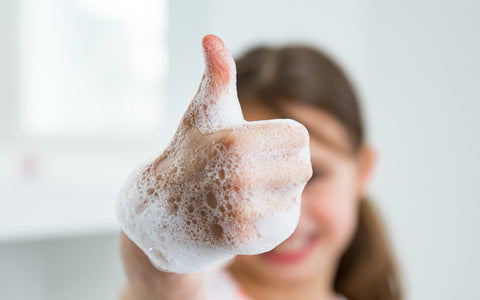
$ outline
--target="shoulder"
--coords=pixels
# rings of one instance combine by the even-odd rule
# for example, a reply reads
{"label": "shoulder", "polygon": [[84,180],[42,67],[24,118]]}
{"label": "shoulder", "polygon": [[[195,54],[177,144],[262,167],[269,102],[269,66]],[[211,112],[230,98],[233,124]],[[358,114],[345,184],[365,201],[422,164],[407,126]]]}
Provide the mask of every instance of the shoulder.
{"label": "shoulder", "polygon": [[207,291],[207,300],[222,300],[226,299],[239,300],[251,300],[247,293],[239,286],[227,271],[223,268],[217,268],[205,272],[204,276],[205,284]]}

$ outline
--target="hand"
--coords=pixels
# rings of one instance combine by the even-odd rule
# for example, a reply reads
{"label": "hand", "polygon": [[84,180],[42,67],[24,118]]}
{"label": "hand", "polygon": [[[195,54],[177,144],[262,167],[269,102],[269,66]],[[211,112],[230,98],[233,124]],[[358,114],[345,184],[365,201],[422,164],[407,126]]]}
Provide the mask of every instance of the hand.
{"label": "hand", "polygon": [[304,126],[292,119],[249,122],[244,121],[236,93],[235,66],[233,59],[221,40],[214,35],[206,35],[203,40],[206,68],[199,90],[187,109],[171,143],[157,159],[133,173],[120,194],[117,204],[117,215],[124,231],[150,258],[153,264],[160,270],[183,273],[195,272],[217,263],[225,261],[238,254],[256,254],[268,251],[286,239],[295,229],[300,212],[301,193],[312,172],[309,151],[309,136]]}

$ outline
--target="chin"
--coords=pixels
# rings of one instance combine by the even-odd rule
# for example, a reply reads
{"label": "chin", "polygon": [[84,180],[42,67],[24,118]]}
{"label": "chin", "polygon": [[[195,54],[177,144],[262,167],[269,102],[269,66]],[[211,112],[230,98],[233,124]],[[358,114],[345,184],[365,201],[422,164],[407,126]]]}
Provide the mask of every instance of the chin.
{"label": "chin", "polygon": [[272,250],[263,254],[251,256],[239,256],[236,260],[242,265],[242,269],[248,269],[250,274],[254,274],[260,280],[268,282],[286,284],[293,284],[302,282],[313,279],[319,275],[326,263],[326,257],[322,248],[322,239],[317,235],[311,235],[307,236],[290,238]]}

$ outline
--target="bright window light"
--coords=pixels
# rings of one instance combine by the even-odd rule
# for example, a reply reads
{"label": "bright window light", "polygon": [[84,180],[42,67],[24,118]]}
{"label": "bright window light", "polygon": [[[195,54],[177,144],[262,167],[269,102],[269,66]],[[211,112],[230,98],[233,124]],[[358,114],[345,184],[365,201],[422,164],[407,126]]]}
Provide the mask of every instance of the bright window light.
{"label": "bright window light", "polygon": [[22,0],[19,8],[20,30],[19,35],[20,41],[21,87],[20,120],[22,130],[27,136],[53,138],[98,138],[149,135],[161,125],[165,111],[164,83],[167,73],[167,50],[166,41],[167,19],[167,0],[43,0]]}

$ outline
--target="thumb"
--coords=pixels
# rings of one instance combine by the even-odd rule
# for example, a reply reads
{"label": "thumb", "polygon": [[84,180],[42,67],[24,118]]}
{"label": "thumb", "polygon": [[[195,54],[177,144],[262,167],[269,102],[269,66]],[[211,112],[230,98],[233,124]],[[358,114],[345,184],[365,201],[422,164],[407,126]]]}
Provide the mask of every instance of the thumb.
{"label": "thumb", "polygon": [[202,46],[203,44],[205,63],[206,65],[205,76],[212,81],[214,90],[213,92],[221,92],[221,90],[228,87],[236,82],[235,77],[236,70],[234,61],[230,53],[220,38],[211,34],[205,36],[202,40]]}
{"label": "thumb", "polygon": [[236,88],[236,70],[233,58],[221,39],[214,35],[206,35],[202,41],[206,68],[198,91],[190,105],[184,117],[189,124],[198,128],[204,133],[208,133],[213,132],[240,124],[244,121],[237,95]]}

